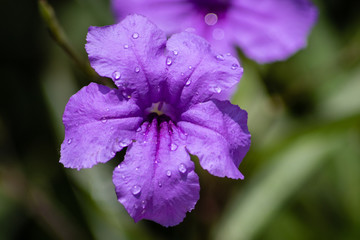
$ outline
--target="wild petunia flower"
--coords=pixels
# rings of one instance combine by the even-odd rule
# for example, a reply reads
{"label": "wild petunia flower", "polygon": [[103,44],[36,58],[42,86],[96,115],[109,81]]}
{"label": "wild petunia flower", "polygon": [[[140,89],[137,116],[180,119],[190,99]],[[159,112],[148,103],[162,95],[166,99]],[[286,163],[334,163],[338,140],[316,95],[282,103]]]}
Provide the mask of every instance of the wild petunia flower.
{"label": "wild petunia flower", "polygon": [[113,10],[118,21],[122,20],[125,16],[131,13],[137,13],[146,16],[169,34],[181,31],[187,29],[194,29],[196,33],[205,38],[210,42],[214,49],[224,52],[228,52],[235,53],[235,46],[240,47],[243,52],[250,58],[260,63],[266,63],[285,59],[307,45],[307,36],[315,22],[317,17],[317,9],[307,0],[190,0],[134,0],[130,1],[116,0],[112,0],[112,4]]}
{"label": "wild petunia flower", "polygon": [[173,35],[168,41],[164,32],[142,16],[132,15],[116,25],[89,28],[86,47],[91,65],[101,76],[112,78],[118,89],[113,89],[94,83],[84,87],[70,98],[64,112],[65,138],[61,146],[61,162],[66,167],[79,169],[89,168],[98,163],[104,163],[114,157],[116,153],[127,146],[125,158],[113,172],[113,181],[118,199],[136,222],[142,219],[149,219],[166,226],[172,226],[181,222],[188,211],[193,209],[199,197],[199,181],[189,154],[198,155],[201,166],[214,176],[244,179],[238,167],[250,146],[250,136],[247,126],[247,113],[227,100],[219,100],[220,93],[238,83],[243,71],[236,59],[229,55],[214,54],[206,40],[191,33],[185,32]]}

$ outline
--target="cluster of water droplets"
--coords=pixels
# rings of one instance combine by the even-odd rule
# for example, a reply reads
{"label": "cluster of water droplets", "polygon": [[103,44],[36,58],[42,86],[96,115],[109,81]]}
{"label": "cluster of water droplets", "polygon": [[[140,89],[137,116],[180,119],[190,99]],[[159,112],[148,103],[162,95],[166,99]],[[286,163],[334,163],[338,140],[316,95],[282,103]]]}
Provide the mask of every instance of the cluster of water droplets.
{"label": "cluster of water droplets", "polygon": [[186,166],[182,163],[178,166],[178,169],[181,174],[185,174],[187,171],[187,170]]}
{"label": "cluster of water droplets", "polygon": [[176,143],[171,143],[170,147],[171,151],[176,151],[178,149],[178,145],[174,144]]}

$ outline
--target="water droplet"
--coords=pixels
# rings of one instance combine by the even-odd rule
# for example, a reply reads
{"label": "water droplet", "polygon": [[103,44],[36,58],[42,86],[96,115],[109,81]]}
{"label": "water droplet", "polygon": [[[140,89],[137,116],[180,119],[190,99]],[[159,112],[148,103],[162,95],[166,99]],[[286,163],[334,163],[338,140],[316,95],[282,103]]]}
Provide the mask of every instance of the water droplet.
{"label": "water droplet", "polygon": [[135,31],[132,35],[133,40],[134,39],[137,39],[139,36],[140,35],[136,32]]}
{"label": "water droplet", "polygon": [[116,153],[112,151],[110,155],[112,157],[114,157]]}
{"label": "water droplet", "polygon": [[171,173],[172,174],[170,170],[167,170],[166,175],[169,177],[171,177]]}
{"label": "water droplet", "polygon": [[137,68],[136,66],[134,71],[137,73],[141,72],[140,71],[140,69],[137,65]]}
{"label": "water droplet", "polygon": [[139,169],[139,167],[136,167],[135,170],[138,171]]}
{"label": "water droplet", "polygon": [[107,121],[107,119],[103,117],[101,120],[102,123],[106,123]]}
{"label": "water droplet", "polygon": [[170,66],[172,63],[172,58],[168,56],[166,60],[166,65]]}
{"label": "water droplet", "polygon": [[214,86],[214,91],[217,93],[221,93],[221,91],[222,91],[220,87],[216,86],[215,88]]}
{"label": "water droplet", "polygon": [[172,142],[170,147],[172,151],[173,151],[177,150],[178,146],[175,144],[173,143]]}
{"label": "water droplet", "polygon": [[[120,176],[123,178],[121,179],[125,179],[126,178],[125,175]],[[120,168],[119,166],[118,168]]]}
{"label": "water droplet", "polygon": [[182,163],[181,163],[178,168],[179,172],[184,174],[187,170],[185,165]]}
{"label": "water droplet", "polygon": [[185,86],[189,86],[191,84],[191,80],[189,78],[185,84]]}
{"label": "water droplet", "polygon": [[211,26],[216,24],[218,20],[218,16],[214,13],[209,13],[205,15],[204,20],[206,24]]}
{"label": "water droplet", "polygon": [[109,108],[106,108],[106,111],[109,111]]}
{"label": "water droplet", "polygon": [[182,71],[181,76],[184,76],[184,73]]}
{"label": "water droplet", "polygon": [[159,181],[158,185],[161,189],[162,186],[162,183],[160,182]]}
{"label": "water droplet", "polygon": [[231,56],[231,53],[229,52],[225,54],[227,55],[225,56]]}
{"label": "water droplet", "polygon": [[178,51],[176,50],[174,50],[173,53],[176,57],[178,55]]}
{"label": "water droplet", "polygon": [[231,68],[232,70],[236,70],[239,66],[239,65],[235,63],[233,64],[232,64]]}
{"label": "water droplet", "polygon": [[115,71],[112,76],[114,76],[112,77],[116,80],[118,80],[122,77],[121,76],[120,72],[116,71]]}
{"label": "water droplet", "polygon": [[72,140],[70,137],[67,141],[68,144],[71,144]]}
{"label": "water droplet", "polygon": [[145,209],[146,205],[146,201],[144,200],[140,203],[142,203],[142,208]]}
{"label": "water droplet", "polygon": [[115,128],[112,126],[111,125],[110,130],[113,130]]}
{"label": "water droplet", "polygon": [[140,132],[142,130],[141,125],[136,131],[136,132]]}
{"label": "water droplet", "polygon": [[131,190],[131,191],[134,196],[139,195],[141,191],[141,187],[137,185],[134,185]]}
{"label": "water droplet", "polygon": [[128,43],[127,45],[126,43],[123,47],[125,48],[123,49],[128,49],[129,47]]}
{"label": "water droplet", "polygon": [[189,71],[190,70],[193,68],[190,64],[188,67]]}
{"label": "water droplet", "polygon": [[216,56],[216,59],[219,61],[224,61],[225,58],[224,57],[222,54],[220,54]]}
{"label": "water droplet", "polygon": [[125,142],[119,142],[119,146],[122,147],[126,147],[128,144]]}

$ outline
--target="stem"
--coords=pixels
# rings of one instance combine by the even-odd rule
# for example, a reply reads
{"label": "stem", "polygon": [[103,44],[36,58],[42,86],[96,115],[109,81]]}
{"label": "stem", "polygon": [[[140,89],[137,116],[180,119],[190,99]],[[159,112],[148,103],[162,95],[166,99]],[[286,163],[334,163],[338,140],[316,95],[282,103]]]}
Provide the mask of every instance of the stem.
{"label": "stem", "polygon": [[83,61],[78,56],[72,47],[67,39],[66,35],[59,23],[55,15],[53,8],[48,4],[46,0],[39,0],[39,9],[41,16],[45,23],[49,31],[51,36],[58,45],[72,58],[75,63],[83,73],[90,77],[91,81],[104,85],[108,86],[113,88],[117,86],[109,79],[100,77],[89,64],[88,62]]}

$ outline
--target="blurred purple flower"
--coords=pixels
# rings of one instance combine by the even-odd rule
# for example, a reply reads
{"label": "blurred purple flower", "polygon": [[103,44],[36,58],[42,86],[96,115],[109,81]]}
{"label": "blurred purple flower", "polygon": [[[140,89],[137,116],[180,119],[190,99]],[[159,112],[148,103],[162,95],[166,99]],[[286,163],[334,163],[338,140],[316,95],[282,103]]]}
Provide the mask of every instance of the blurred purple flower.
{"label": "blurred purple flower", "polygon": [[167,40],[165,33],[142,16],[132,15],[116,25],[89,28],[86,47],[91,65],[101,76],[112,78],[119,89],[111,89],[105,86],[92,83],[84,87],[77,93],[71,97],[65,109],[63,120],[65,127],[65,139],[61,146],[61,163],[70,168],[89,168],[98,163],[104,163],[114,157],[116,152],[128,146],[124,161],[114,170],[113,181],[118,199],[125,207],[134,220],[149,219],[166,226],[172,226],[181,222],[185,216],[187,211],[191,211],[199,198],[200,187],[198,177],[194,171],[194,164],[190,159],[189,153],[198,156],[201,166],[215,176],[243,179],[238,167],[250,146],[250,136],[247,126],[247,113],[243,110],[227,101],[218,100],[220,93],[238,83],[243,71],[235,57],[211,53],[210,44],[200,37],[186,32],[176,34]]}
{"label": "blurred purple flower", "polygon": [[285,59],[307,45],[307,37],[317,18],[317,9],[307,0],[190,0],[130,0],[132,1],[112,0],[112,7],[118,21],[122,20],[127,15],[133,13],[141,14],[146,16],[161,28],[170,34],[188,29],[193,29],[198,34],[208,40],[214,48],[222,52],[228,52],[235,53],[235,46],[239,46],[244,53],[250,58],[255,60],[260,63],[266,63]]}

